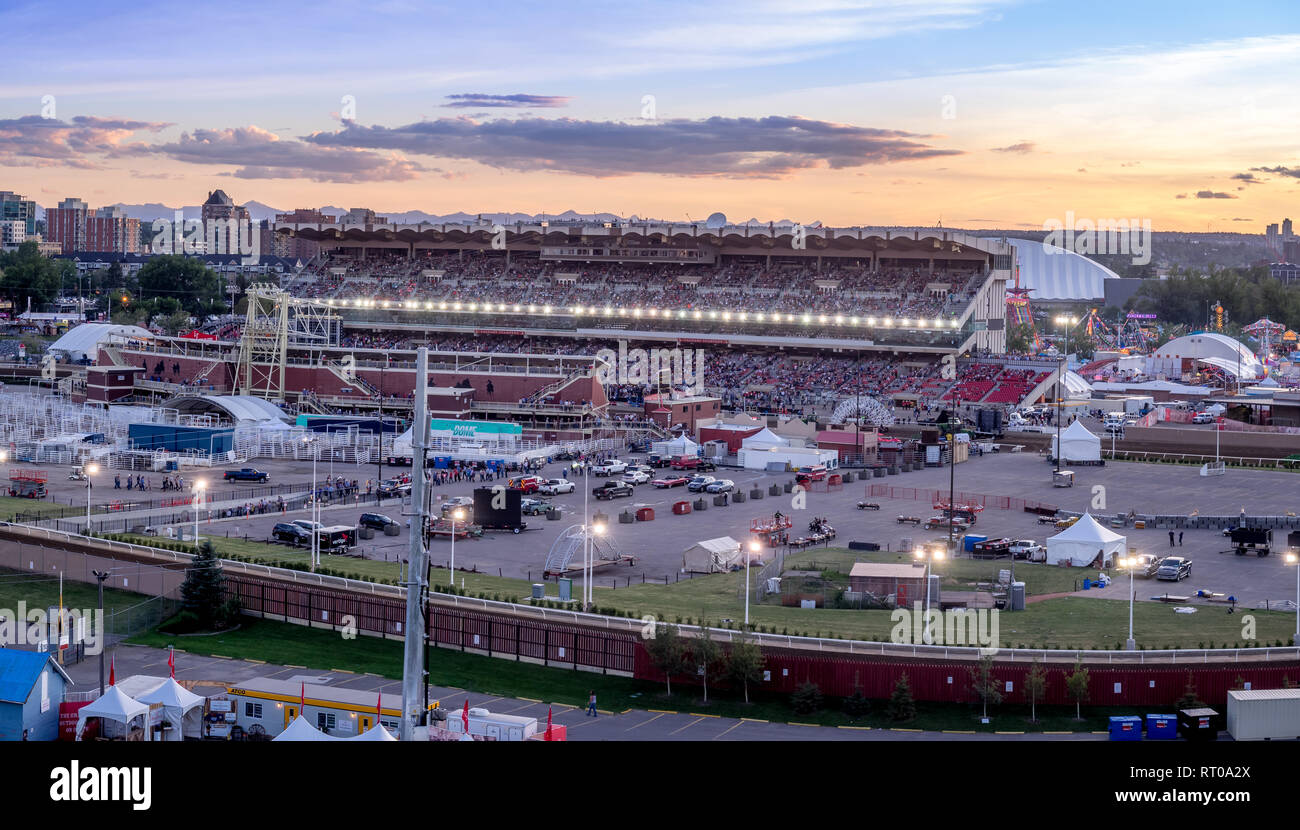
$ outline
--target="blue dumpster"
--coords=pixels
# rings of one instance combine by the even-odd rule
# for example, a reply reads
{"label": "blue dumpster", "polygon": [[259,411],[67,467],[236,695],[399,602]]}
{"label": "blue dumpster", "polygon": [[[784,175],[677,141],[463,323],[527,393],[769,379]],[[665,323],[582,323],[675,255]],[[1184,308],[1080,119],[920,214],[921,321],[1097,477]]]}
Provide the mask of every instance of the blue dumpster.
{"label": "blue dumpster", "polygon": [[1140,741],[1142,737],[1142,719],[1137,716],[1111,716],[1109,720],[1109,741]]}
{"label": "blue dumpster", "polygon": [[1146,718],[1146,738],[1152,740],[1177,740],[1177,716],[1173,714],[1148,714]]}
{"label": "blue dumpster", "polygon": [[987,535],[968,534],[964,535],[964,550],[967,552],[973,552],[975,544],[985,541],[988,539]]}
{"label": "blue dumpster", "polygon": [[1084,590],[1090,590],[1091,586],[1091,581],[1088,577],[1083,579],[1082,588]]}

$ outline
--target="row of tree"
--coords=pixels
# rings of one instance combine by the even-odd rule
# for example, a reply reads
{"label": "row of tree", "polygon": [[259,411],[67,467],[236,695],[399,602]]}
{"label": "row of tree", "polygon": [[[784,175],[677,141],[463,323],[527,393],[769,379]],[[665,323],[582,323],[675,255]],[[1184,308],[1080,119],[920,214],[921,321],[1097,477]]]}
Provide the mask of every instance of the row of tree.
{"label": "row of tree", "polygon": [[765,662],[760,646],[744,632],[735,635],[727,648],[711,637],[709,623],[704,621],[701,635],[689,640],[681,636],[679,627],[659,623],[649,632],[644,644],[652,664],[666,676],[668,694],[671,695],[672,676],[694,671],[702,680],[704,702],[708,702],[708,684],[710,678],[725,678],[742,686],[745,702],[749,703],[748,684],[762,680]]}

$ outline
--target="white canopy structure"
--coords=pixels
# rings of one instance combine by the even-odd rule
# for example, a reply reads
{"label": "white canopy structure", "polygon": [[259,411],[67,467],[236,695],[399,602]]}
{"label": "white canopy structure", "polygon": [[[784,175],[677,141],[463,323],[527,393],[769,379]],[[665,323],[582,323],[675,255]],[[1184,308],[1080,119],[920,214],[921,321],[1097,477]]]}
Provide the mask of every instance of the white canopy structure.
{"label": "white canopy structure", "polygon": [[135,700],[114,685],[108,687],[103,695],[79,710],[76,732],[76,740],[80,741],[88,718],[98,718],[102,721],[120,723],[125,731],[129,731],[133,721],[140,717],[139,727],[145,730],[146,739],[148,735],[148,719],[150,708],[149,704]]}
{"label": "white canopy structure", "polygon": [[700,541],[686,550],[683,555],[683,572],[709,573],[729,571],[733,565],[742,564],[742,558],[740,542],[728,536]]}
{"label": "white canopy structure", "polygon": [[326,734],[310,724],[302,715],[298,715],[281,733],[273,738],[272,742],[281,741],[338,741],[347,739],[337,737]]}
{"label": "white canopy structure", "polygon": [[774,446],[789,446],[791,441],[778,435],[765,427],[755,434],[742,439],[741,445],[745,448],[762,449],[767,449]]}
{"label": "white canopy structure", "polygon": [[1061,431],[1060,440],[1060,454],[1057,449],[1057,437],[1053,433],[1052,440],[1052,451],[1053,457],[1058,457],[1065,462],[1071,462],[1096,461],[1100,460],[1100,438],[1092,433],[1077,420]]}
{"label": "white canopy structure", "polygon": [[684,435],[670,441],[658,442],[653,443],[651,449],[652,453],[663,455],[696,455],[701,446]]}
{"label": "white canopy structure", "polygon": [[1050,565],[1068,562],[1070,566],[1081,567],[1090,565],[1101,555],[1103,568],[1112,563],[1117,555],[1124,553],[1126,549],[1126,537],[1115,533],[1099,524],[1089,513],[1085,513],[1070,527],[1046,540],[1046,562]]}
{"label": "white canopy structure", "polygon": [[352,738],[346,740],[361,742],[375,741],[380,742],[397,742],[398,739],[388,732],[386,728],[380,723],[377,723],[368,730]]}
{"label": "white canopy structure", "polygon": [[186,689],[170,677],[161,682],[153,689],[140,695],[137,699],[144,704],[163,704],[165,718],[173,728],[164,732],[164,741],[182,741],[185,737],[202,738],[202,721],[205,698]]}
{"label": "white canopy structure", "polygon": [[100,345],[113,339],[122,342],[133,339],[137,340],[152,341],[155,336],[146,329],[133,325],[125,325],[109,323],[84,323],[72,328],[49,346],[48,351],[75,361],[88,357],[94,360],[97,356]]}

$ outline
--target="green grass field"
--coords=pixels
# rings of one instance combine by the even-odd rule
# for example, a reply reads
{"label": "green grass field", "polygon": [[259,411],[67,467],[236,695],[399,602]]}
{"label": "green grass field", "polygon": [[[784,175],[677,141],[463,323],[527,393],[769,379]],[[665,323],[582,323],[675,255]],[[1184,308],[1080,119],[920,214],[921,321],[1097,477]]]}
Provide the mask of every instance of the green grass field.
{"label": "green grass field", "polygon": [[[926,730],[1027,731],[1087,731],[1105,729],[1108,715],[1122,713],[1101,707],[1083,707],[1084,722],[1075,721],[1073,706],[1038,707],[1038,724],[1029,723],[1029,708],[1016,700],[990,707],[990,724],[979,724],[979,708],[973,704],[918,704],[918,718],[901,725],[885,717],[885,701],[873,701],[870,714],[853,718],[842,711],[840,700],[828,699],[821,713],[795,714],[784,695],[762,695],[751,692],[751,703],[745,704],[738,693],[711,689],[709,704],[703,704],[700,689],[675,686],[673,696],[667,696],[664,685],[624,678],[536,665],[436,648],[430,655],[430,681],[432,685],[453,687],[496,696],[533,698],[549,703],[583,706],[589,691],[595,688],[602,709],[618,712],[628,709],[659,709],[786,722],[883,728],[895,726]],[[265,620],[247,619],[238,631],[198,638],[181,638],[153,631],[131,638],[129,643],[162,648],[172,645],[194,653],[265,661],[272,664],[302,666],[321,671],[343,669],[401,679],[402,642],[365,637],[345,641],[336,632]],[[1059,672],[1049,672],[1049,685],[1065,682]],[[1122,714],[1144,714],[1133,707],[1124,707]],[[1151,708],[1153,712],[1168,710],[1167,706]]]}
{"label": "green grass field", "polygon": [[43,516],[71,510],[68,505],[55,504],[47,500],[32,499],[19,497],[6,496],[0,496],[0,516],[6,521],[13,521],[15,514],[24,514],[28,516]]}
{"label": "green grass field", "polygon": [[[1120,647],[1127,638],[1128,603],[1121,601],[1068,596],[1030,603],[1025,611],[1001,614],[999,638],[1002,647],[1106,649]],[[594,593],[596,605],[626,615],[661,615],[668,623],[708,621],[716,625],[727,619],[738,622],[744,619],[743,572],[694,576],[668,585],[647,583],[621,587],[602,586],[600,576]],[[1241,630],[1244,614],[1227,615],[1225,608],[1204,607],[1192,615],[1175,614],[1171,605],[1139,601],[1134,609],[1135,633],[1139,646],[1146,649],[1222,647],[1224,643],[1249,645]],[[888,641],[895,626],[889,610],[870,610],[784,607],[774,602],[750,605],[750,621],[768,632],[818,637]],[[787,568],[815,568],[847,573],[855,561],[892,562],[908,560],[902,553],[865,553],[829,548],[797,554],[786,559]],[[307,552],[260,542],[210,537],[220,556],[236,555],[265,563],[309,561]],[[1030,594],[1039,595],[1074,590],[1080,571],[1022,562],[1016,565],[1015,576],[1026,581]],[[504,600],[528,598],[531,586],[526,580],[457,572],[457,581],[471,595]],[[938,570],[945,586],[955,590],[972,588],[975,583],[996,578],[997,571],[1008,566],[1008,562],[960,559],[943,563]],[[398,580],[398,564],[323,554],[322,567],[368,580]],[[1257,625],[1255,645],[1289,644],[1294,630],[1294,617],[1285,613],[1251,611]],[[435,568],[431,573],[434,585],[446,585],[449,571]],[[555,585],[546,585],[550,598],[559,596]],[[155,539],[134,537],[144,545]]]}
{"label": "green grass field", "polygon": [[[45,608],[59,605],[59,575],[52,573],[34,573],[0,569],[0,608],[16,609],[19,601],[25,602],[28,608]],[[65,608],[98,608],[98,589],[96,585],[73,581],[65,578],[63,582],[63,604]],[[104,605],[106,613],[110,613],[115,609],[125,608],[139,604],[151,597],[131,592],[106,588],[104,592]]]}

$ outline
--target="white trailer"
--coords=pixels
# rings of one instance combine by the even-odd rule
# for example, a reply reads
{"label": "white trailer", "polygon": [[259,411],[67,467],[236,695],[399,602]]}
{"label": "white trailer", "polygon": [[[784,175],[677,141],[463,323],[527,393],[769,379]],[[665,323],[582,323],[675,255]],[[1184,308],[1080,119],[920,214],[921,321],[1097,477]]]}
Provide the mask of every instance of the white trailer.
{"label": "white trailer", "polygon": [[[536,718],[492,713],[482,708],[469,708],[468,713],[468,734],[503,741],[525,741],[538,732],[538,723]],[[460,712],[452,710],[448,712],[447,728],[452,732],[461,733],[465,731],[463,719]]]}
{"label": "white trailer", "polygon": [[1268,690],[1232,690],[1228,691],[1226,726],[1233,738],[1238,741],[1279,739],[1286,740],[1300,740],[1300,689],[1272,689]]}

